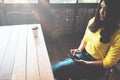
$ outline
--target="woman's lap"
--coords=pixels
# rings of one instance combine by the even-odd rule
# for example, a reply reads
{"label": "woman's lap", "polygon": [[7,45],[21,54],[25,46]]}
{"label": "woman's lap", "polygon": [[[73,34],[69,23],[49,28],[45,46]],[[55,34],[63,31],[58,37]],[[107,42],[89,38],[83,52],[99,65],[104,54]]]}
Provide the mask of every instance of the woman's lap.
{"label": "woman's lap", "polygon": [[[95,70],[94,67],[90,67],[76,62],[70,58],[69,58],[56,64],[52,67],[54,76],[56,78],[57,76],[57,80],[68,80],[68,78],[74,78],[71,80],[76,80],[82,76],[84,77],[91,78],[89,77],[94,76],[94,74],[98,74],[99,72],[98,73],[95,71],[99,70],[96,68]],[[86,59],[83,57],[84,56],[80,54],[76,56],[80,57],[78,58]]]}

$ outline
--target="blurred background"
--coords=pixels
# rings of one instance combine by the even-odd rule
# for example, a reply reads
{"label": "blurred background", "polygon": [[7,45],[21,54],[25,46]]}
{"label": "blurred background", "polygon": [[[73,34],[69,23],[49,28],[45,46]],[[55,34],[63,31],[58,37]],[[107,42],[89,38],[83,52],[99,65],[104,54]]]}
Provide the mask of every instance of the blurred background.
{"label": "blurred background", "polygon": [[[51,66],[58,62],[63,60],[68,57],[67,55],[72,48],[78,48],[79,45],[84,34],[88,21],[94,16],[99,0],[0,0],[0,26],[16,25],[29,24],[41,24],[48,52],[49,58],[50,58]],[[119,76],[118,77],[114,71],[112,77],[111,75],[111,80],[118,80],[120,79]],[[120,65],[117,67],[120,68]]]}
{"label": "blurred background", "polygon": [[63,60],[68,56],[65,54],[68,54],[70,49],[73,48],[77,48],[79,45],[82,37],[86,28],[87,23],[89,20],[89,19],[93,17],[99,0],[0,0],[0,26],[14,25],[29,24],[41,24],[43,31],[47,47],[51,63],[51,65],[52,65],[61,60]]}

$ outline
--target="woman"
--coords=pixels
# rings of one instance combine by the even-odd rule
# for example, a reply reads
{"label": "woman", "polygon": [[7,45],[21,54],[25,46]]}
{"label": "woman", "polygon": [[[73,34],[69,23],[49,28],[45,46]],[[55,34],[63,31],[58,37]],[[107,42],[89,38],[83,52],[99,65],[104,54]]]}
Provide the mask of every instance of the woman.
{"label": "woman", "polygon": [[120,7],[120,1],[118,0],[101,0],[99,4],[94,18],[91,19],[88,24],[86,31],[79,47],[77,48],[79,49],[71,49],[70,51],[73,56],[77,55],[76,56],[80,59],[72,59],[70,58],[58,63],[53,66],[53,70],[54,76],[57,80],[69,80],[70,77],[71,79],[72,80],[80,80],[80,77],[84,77],[89,80],[94,80],[103,74],[106,70],[107,69],[111,67],[117,63],[120,57],[120,27],[118,24],[118,23],[120,19],[120,11],[119,11],[116,9]]}

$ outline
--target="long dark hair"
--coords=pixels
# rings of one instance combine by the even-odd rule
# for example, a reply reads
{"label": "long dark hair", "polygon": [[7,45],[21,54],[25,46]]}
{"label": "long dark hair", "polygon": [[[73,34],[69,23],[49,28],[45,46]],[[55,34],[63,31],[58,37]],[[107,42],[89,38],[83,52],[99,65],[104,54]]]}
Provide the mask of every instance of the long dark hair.
{"label": "long dark hair", "polygon": [[[102,29],[100,33],[101,36],[100,41],[100,42],[105,43],[106,43],[110,42],[111,38],[115,31],[119,28],[118,23],[118,22],[120,18],[120,10],[118,9],[120,6],[120,1],[119,0],[101,0],[99,4],[98,5],[95,15],[95,20],[89,27],[89,28],[92,32],[96,32],[99,28],[103,28]],[[100,16],[99,12],[100,8],[100,3],[103,1],[104,1],[107,7],[106,8],[106,15],[104,21],[100,21]]]}

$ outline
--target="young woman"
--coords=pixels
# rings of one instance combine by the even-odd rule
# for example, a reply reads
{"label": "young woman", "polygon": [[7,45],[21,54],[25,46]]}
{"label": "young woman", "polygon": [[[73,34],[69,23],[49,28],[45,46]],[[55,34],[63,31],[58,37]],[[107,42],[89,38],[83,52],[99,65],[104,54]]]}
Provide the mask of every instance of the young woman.
{"label": "young woman", "polygon": [[69,80],[70,77],[71,79],[72,80],[80,80],[80,77],[84,77],[88,80],[94,80],[103,74],[106,70],[107,69],[111,67],[117,63],[120,57],[120,27],[118,24],[120,20],[120,12],[118,9],[120,6],[120,1],[118,0],[101,0],[99,4],[94,18],[91,19],[88,24],[86,31],[79,47],[78,48],[78,49],[70,49],[71,55],[79,57],[76,60],[75,58],[73,59],[69,58],[63,61],[56,64],[52,67],[53,69],[54,77],[58,80]]}

